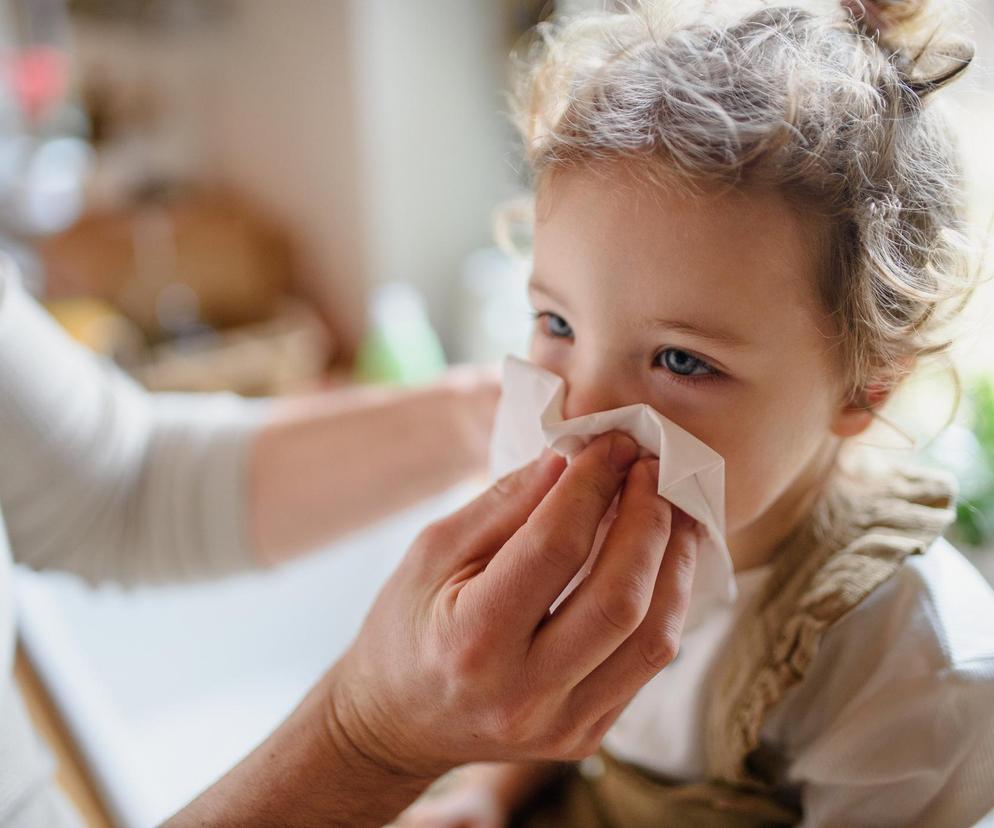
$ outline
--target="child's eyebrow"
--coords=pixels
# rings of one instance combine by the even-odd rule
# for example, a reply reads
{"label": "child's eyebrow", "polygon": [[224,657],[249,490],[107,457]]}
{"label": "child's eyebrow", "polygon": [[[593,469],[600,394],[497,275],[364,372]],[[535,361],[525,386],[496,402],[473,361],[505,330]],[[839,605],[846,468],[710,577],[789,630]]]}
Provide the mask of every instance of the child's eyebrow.
{"label": "child's eyebrow", "polygon": [[717,344],[732,348],[745,348],[749,343],[738,335],[727,330],[700,325],[684,320],[654,318],[649,321],[652,326],[667,329],[674,332],[683,333],[713,342]]}
{"label": "child's eyebrow", "polygon": [[541,293],[549,298],[561,304],[565,304],[561,296],[555,291],[551,289],[541,282],[536,277],[532,276],[528,284],[528,291]]}

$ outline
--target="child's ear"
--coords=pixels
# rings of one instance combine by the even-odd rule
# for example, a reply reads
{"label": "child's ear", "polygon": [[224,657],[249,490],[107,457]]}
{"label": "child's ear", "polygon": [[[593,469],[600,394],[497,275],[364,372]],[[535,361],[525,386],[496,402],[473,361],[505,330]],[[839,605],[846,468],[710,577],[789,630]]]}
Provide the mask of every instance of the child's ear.
{"label": "child's ear", "polygon": [[872,424],[875,412],[890,396],[893,386],[880,383],[871,383],[844,403],[837,413],[831,429],[836,436],[843,438],[853,437],[862,433]]}
{"label": "child's ear", "polygon": [[887,402],[902,379],[909,374],[914,363],[910,358],[901,361],[899,365],[870,381],[841,406],[830,429],[835,435],[842,438],[853,437],[863,432],[872,424],[877,410]]}

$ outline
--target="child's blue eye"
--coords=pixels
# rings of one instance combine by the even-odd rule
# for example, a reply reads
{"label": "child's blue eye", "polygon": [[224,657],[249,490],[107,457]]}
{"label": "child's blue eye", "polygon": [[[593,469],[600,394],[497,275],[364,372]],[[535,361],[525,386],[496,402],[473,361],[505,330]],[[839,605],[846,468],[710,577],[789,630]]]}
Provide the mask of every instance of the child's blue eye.
{"label": "child's blue eye", "polygon": [[672,373],[682,376],[694,376],[714,374],[714,369],[704,361],[684,351],[673,348],[661,350],[655,357],[653,362],[654,366],[664,367]]}
{"label": "child's blue eye", "polygon": [[574,335],[573,329],[564,318],[554,313],[548,312],[536,313],[536,318],[545,322],[546,333],[555,338],[572,338]]}

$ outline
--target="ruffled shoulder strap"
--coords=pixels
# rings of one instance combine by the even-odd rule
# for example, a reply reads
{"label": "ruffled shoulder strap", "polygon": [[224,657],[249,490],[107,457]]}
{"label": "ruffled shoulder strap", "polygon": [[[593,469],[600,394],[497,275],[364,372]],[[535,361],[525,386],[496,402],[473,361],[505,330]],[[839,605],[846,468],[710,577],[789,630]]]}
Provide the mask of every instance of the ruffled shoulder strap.
{"label": "ruffled shoulder strap", "polygon": [[951,476],[925,469],[892,469],[886,477],[854,478],[839,474],[826,489],[809,516],[779,547],[770,579],[729,640],[710,697],[705,738],[708,766],[713,780],[762,788],[772,781],[758,750],[760,732],[767,713],[804,677],[825,632],[896,572],[907,556],[924,552],[954,519],[955,484]]}

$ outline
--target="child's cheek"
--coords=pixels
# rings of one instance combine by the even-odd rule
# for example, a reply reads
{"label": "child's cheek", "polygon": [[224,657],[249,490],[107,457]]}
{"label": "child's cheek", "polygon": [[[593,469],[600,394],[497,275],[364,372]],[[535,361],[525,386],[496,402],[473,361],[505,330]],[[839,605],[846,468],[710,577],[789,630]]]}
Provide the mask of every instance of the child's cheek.
{"label": "child's cheek", "polygon": [[564,347],[565,343],[550,341],[547,337],[536,331],[532,338],[529,350],[529,357],[530,361],[549,371],[555,373],[563,378],[568,384],[569,378],[566,374],[567,362],[567,355]]}
{"label": "child's cheek", "polygon": [[740,445],[723,452],[716,448],[725,457],[726,503],[726,532],[731,533],[741,530],[759,520],[773,504],[789,483],[778,467],[775,458],[750,451],[751,446]]}

